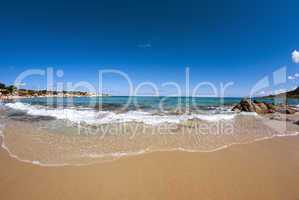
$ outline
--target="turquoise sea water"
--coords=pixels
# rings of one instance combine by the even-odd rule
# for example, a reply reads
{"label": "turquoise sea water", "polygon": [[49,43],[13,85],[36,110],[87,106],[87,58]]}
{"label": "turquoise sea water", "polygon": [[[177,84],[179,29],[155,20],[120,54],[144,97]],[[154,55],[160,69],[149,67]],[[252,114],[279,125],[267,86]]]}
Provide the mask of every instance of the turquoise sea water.
{"label": "turquoise sea water", "polygon": [[[231,106],[240,102],[242,98],[236,97],[217,98],[211,97],[142,97],[114,96],[110,97],[78,97],[70,98],[66,97],[44,98],[29,98],[17,100],[17,101],[28,104],[32,105],[36,105],[58,107],[77,107],[96,108],[100,108],[104,110],[115,110],[119,109],[134,110],[140,109],[141,110],[159,110],[163,109],[165,110],[169,110],[181,107],[182,109],[187,107],[192,110],[201,109],[206,110],[213,109],[219,107],[227,107]],[[282,99],[277,99],[275,100],[268,98],[267,99],[257,98],[258,101],[263,101],[271,103],[283,103]],[[288,104],[293,105],[299,105],[299,99],[288,99]]]}
{"label": "turquoise sea water", "polygon": [[198,98],[176,97],[139,97],[117,96],[113,96],[109,97],[79,97],[69,98],[65,97],[49,98],[35,98],[21,99],[17,101],[33,105],[51,106],[55,106],[72,107],[70,106],[81,107],[96,108],[100,106],[104,109],[108,110],[111,109],[115,109],[125,107],[129,110],[142,109],[158,109],[162,107],[166,109],[173,109],[179,107],[184,107],[203,108],[225,106],[232,105],[240,102],[241,98],[226,98],[222,99],[218,98]]}

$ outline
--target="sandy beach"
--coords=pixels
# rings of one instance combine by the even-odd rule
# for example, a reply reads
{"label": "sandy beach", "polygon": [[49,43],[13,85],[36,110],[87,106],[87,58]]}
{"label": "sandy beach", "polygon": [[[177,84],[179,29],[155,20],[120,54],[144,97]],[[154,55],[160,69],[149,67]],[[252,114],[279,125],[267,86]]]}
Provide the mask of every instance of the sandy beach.
{"label": "sandy beach", "polygon": [[0,43],[0,200],[252,200],[299,200],[299,38],[298,1],[199,1],[64,1],[3,1],[0,8]]}
{"label": "sandy beach", "polygon": [[102,199],[277,199],[299,199],[299,193],[298,189],[299,181],[299,136],[270,139],[249,144],[237,145],[211,153],[192,153],[175,151],[171,152],[158,152],[135,156],[125,157],[115,161],[79,167],[43,167],[18,161],[10,157],[4,149],[0,149],[0,161],[1,165],[0,176],[0,194],[2,200],[23,199]]}

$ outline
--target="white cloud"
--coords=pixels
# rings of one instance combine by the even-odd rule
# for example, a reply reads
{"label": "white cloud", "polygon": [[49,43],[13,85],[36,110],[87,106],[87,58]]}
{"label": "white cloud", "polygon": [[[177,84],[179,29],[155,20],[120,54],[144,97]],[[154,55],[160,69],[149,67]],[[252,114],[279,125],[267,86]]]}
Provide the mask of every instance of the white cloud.
{"label": "white cloud", "polygon": [[294,80],[296,78],[292,76],[288,76],[289,81],[290,80]]}
{"label": "white cloud", "polygon": [[299,63],[299,52],[296,50],[295,49],[292,53],[292,59],[294,63]]}
{"label": "white cloud", "polygon": [[289,76],[287,77],[289,81],[290,80],[294,80],[299,78],[299,73],[295,73],[293,76]]}
{"label": "white cloud", "polygon": [[153,45],[149,42],[147,43],[137,45],[137,47],[142,48],[151,48],[152,46]]}

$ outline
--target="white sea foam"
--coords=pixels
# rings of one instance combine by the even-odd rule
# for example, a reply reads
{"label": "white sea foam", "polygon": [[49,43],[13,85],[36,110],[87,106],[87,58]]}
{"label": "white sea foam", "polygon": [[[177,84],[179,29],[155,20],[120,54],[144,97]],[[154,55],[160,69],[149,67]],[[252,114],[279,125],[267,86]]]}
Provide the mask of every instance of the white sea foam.
{"label": "white sea foam", "polygon": [[[224,149],[228,148],[233,145],[242,144],[247,144],[264,140],[271,139],[277,137],[287,137],[298,136],[299,132],[293,132],[295,133],[284,134],[280,134],[259,138],[258,138],[250,142],[238,143],[232,143],[223,145],[211,150],[203,151],[205,150],[198,150],[179,147],[171,149],[152,150],[148,148],[134,152],[117,152],[102,154],[93,153],[81,155],[81,156],[85,157],[96,158],[106,158],[104,157],[120,158],[126,156],[130,156],[143,154],[151,152],[160,151],[175,151],[196,152],[213,152]],[[4,139],[5,141],[4,135],[2,131],[5,126],[3,125],[5,124],[0,124],[0,138],[2,138],[2,140],[1,147],[7,151],[10,157],[22,162],[28,163],[45,167],[53,167],[68,166],[72,165],[76,166],[89,165],[87,164],[71,164],[65,163],[55,164],[51,164],[47,163],[47,164],[37,160],[33,160],[23,159],[21,158],[17,155],[13,154],[5,144]],[[28,110],[23,107],[30,106],[28,105],[16,105],[23,108],[23,111],[24,111]],[[219,118],[212,118],[210,119],[216,120],[223,119],[223,116]],[[138,114],[149,115],[148,113],[143,113],[141,112]],[[231,119],[229,118],[224,118],[227,119]]]}
{"label": "white sea foam", "polygon": [[202,114],[180,115],[154,115],[150,113],[146,112],[138,111],[129,111],[125,113],[116,113],[109,111],[82,110],[78,110],[73,108],[59,109],[50,109],[43,107],[39,107],[26,104],[19,102],[14,103],[7,103],[6,106],[13,109],[20,110],[24,112],[29,115],[44,116],[50,116],[59,119],[69,120],[76,123],[83,122],[90,124],[104,124],[115,123],[134,122],[138,122],[147,124],[151,125],[155,125],[163,123],[180,123],[184,121],[192,119],[196,119],[213,122],[221,120],[232,120],[236,115],[235,113],[221,114]]}
{"label": "white sea foam", "polygon": [[255,112],[242,112],[239,114],[243,115],[252,116],[257,116],[259,115]]}

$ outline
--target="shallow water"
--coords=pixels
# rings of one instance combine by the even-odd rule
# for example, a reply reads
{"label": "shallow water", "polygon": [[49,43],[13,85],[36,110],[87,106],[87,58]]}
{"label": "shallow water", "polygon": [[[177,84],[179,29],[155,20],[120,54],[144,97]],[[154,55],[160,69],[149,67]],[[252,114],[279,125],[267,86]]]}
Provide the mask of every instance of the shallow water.
{"label": "shallow water", "polygon": [[[101,106],[94,107],[94,103],[99,105],[99,99],[85,97],[72,99],[62,98],[56,98],[51,102],[44,98],[25,99],[15,102],[8,102],[0,106],[0,130],[5,142],[1,146],[6,148],[12,156],[23,161],[50,166],[72,164],[77,165],[114,160],[122,156],[133,155],[154,151],[177,150],[208,152],[227,147],[233,144],[247,143],[276,136],[283,136],[297,134],[299,126],[294,124],[299,116],[293,115],[291,120],[280,121],[276,120],[270,120],[268,116],[258,116],[253,113],[236,113],[229,111],[234,103],[241,99],[229,98],[220,103],[220,99],[196,99],[198,104],[176,104],[172,102],[179,102],[178,98],[172,98],[170,102],[166,103],[166,109],[160,109],[157,103],[162,97],[145,97],[137,99],[139,107],[134,104],[123,109],[125,97],[115,97],[103,98]],[[72,104],[65,103],[72,101]]]}

